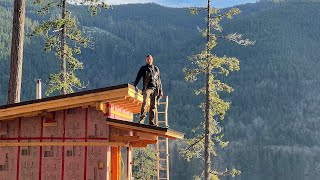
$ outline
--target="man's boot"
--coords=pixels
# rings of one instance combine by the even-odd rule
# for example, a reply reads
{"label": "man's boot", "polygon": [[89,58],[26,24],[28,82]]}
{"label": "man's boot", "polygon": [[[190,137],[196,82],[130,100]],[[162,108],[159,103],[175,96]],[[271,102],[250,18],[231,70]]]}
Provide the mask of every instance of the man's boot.
{"label": "man's boot", "polygon": [[157,125],[153,122],[155,121],[149,120],[149,125],[154,126],[155,126]]}
{"label": "man's boot", "polygon": [[140,124],[144,124],[145,118],[146,117],[140,117],[140,120],[138,121]]}

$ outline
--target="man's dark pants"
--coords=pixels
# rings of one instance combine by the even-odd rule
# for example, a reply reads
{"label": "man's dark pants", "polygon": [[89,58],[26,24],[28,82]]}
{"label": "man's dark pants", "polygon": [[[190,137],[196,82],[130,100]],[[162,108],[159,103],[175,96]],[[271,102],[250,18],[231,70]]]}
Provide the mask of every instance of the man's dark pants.
{"label": "man's dark pants", "polygon": [[156,105],[157,91],[153,89],[146,89],[144,90],[143,91],[143,101],[142,105],[141,110],[140,122],[143,123],[146,117],[148,104],[147,103],[147,102],[150,98],[149,116],[149,124],[152,125],[156,123],[154,123],[155,115],[157,109]]}

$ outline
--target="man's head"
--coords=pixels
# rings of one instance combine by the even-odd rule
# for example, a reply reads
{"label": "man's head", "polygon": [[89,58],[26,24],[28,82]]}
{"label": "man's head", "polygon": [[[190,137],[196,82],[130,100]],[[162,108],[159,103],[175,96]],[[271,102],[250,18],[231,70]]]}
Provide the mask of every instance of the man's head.
{"label": "man's head", "polygon": [[154,64],[153,63],[153,59],[152,55],[148,54],[146,57],[146,63],[150,65]]}

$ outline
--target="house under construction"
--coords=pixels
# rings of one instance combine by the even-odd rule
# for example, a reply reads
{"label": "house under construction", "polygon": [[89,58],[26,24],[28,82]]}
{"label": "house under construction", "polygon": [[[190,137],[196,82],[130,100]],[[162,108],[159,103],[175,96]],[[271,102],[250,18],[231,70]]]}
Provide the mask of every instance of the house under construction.
{"label": "house under construction", "polygon": [[[133,86],[127,84],[46,98],[8,105],[0,106],[0,180],[81,180],[132,180],[132,149],[137,147],[143,148],[150,144],[156,144],[168,138],[177,139],[183,139],[182,133],[169,129],[165,126],[152,126],[140,124],[133,122],[133,115],[140,112],[143,97]],[[158,164],[158,178],[161,170]],[[168,150],[164,156],[168,157]],[[168,172],[164,176],[168,179]],[[158,156],[158,162],[162,160]],[[168,170],[168,163],[165,168]]]}

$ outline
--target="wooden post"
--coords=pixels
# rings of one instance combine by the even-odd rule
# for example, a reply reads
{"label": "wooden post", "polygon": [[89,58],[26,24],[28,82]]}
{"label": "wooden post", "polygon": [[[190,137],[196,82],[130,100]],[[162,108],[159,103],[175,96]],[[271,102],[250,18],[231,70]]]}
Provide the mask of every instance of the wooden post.
{"label": "wooden post", "polygon": [[112,157],[111,162],[111,180],[119,180],[120,178],[120,163],[119,159],[120,159],[119,147],[112,147],[111,150],[111,159]]}

